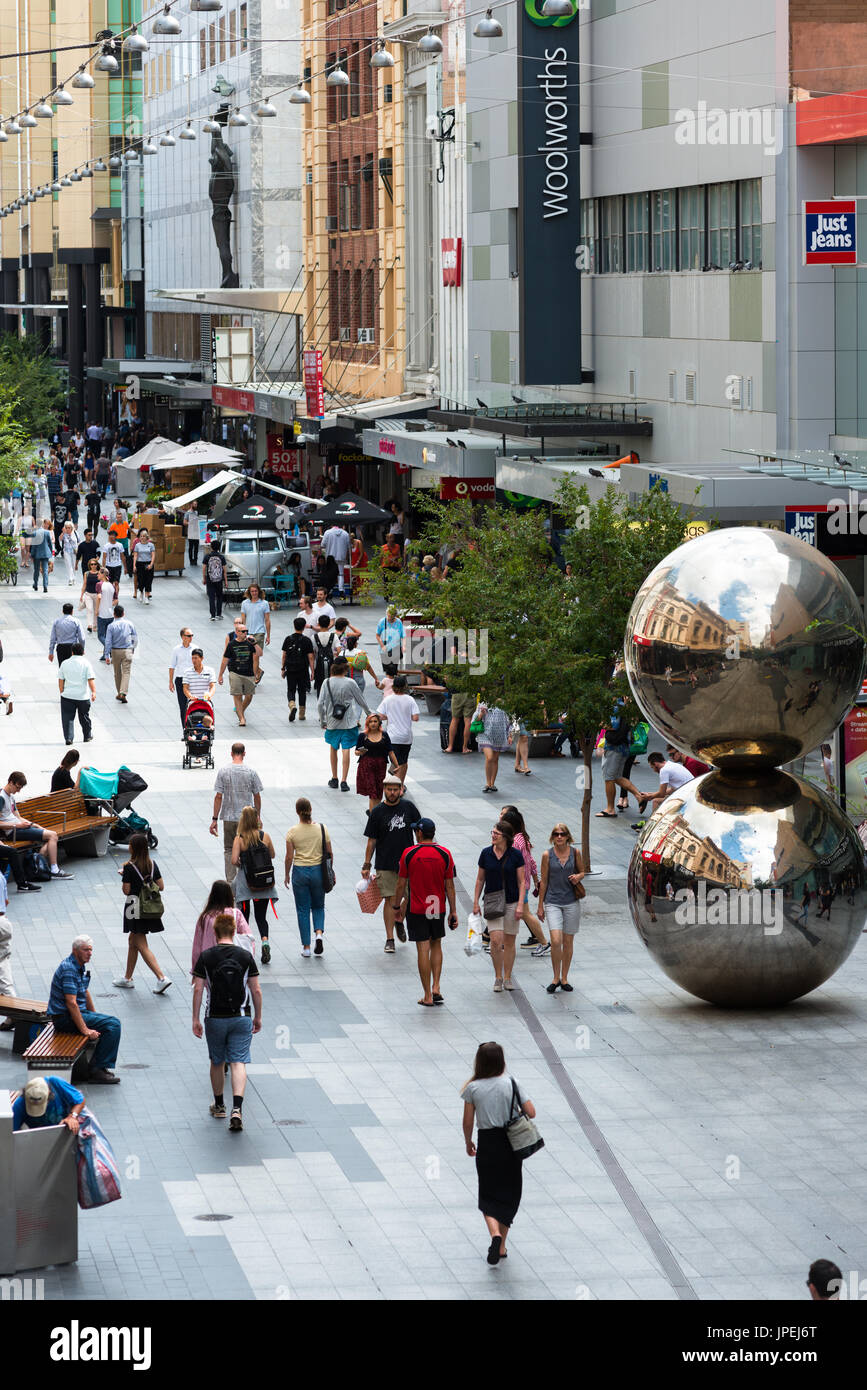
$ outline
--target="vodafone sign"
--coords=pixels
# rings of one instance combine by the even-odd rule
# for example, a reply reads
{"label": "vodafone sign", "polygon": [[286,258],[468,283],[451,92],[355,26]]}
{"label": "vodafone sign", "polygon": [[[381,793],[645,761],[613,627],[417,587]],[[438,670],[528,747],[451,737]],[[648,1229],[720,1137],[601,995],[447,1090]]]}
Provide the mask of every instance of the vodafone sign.
{"label": "vodafone sign", "polygon": [[465,498],[475,501],[495,503],[495,479],[488,477],[472,477],[464,478],[442,477],[440,485],[440,500],[453,500]]}

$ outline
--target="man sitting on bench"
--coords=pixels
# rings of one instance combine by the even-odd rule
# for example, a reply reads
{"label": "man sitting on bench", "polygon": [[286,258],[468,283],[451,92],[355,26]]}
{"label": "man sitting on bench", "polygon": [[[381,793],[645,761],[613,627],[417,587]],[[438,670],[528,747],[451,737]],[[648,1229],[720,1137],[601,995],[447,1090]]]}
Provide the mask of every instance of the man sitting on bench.
{"label": "man sitting on bench", "polygon": [[121,1079],[110,1070],[116,1063],[121,1033],[121,1024],[118,1018],[94,1012],[89,987],[91,976],[88,966],[93,950],[93,942],[89,936],[81,935],[73,939],[71,954],[60,963],[53,976],[49,998],[47,1014],[57,1033],[75,1034],[79,1033],[97,1042],[90,1064],[89,1082],[99,1084],[119,1084]]}
{"label": "man sitting on bench", "polygon": [[17,811],[16,796],[28,782],[25,775],[17,770],[9,774],[7,782],[0,795],[0,835],[4,839],[29,842],[44,850],[49,862],[52,878],[71,879],[75,875],[59,870],[57,862],[58,838],[55,830],[47,830],[20,816]]}

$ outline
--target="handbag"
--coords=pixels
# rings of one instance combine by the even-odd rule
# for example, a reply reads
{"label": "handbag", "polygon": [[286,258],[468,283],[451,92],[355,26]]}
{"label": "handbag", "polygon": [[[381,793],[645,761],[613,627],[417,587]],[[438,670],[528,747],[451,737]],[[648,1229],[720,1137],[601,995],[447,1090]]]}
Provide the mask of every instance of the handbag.
{"label": "handbag", "polygon": [[375,875],[371,875],[368,879],[361,879],[354,885],[362,913],[369,915],[375,914],[378,910],[382,900],[381,894],[376,881]]}
{"label": "handbag", "polygon": [[646,752],[649,738],[649,724],[644,721],[639,721],[634,727],[629,745],[629,751],[630,755],[637,756]]}
{"label": "handbag", "polygon": [[323,891],[326,895],[331,892],[335,885],[336,880],[333,867],[332,856],[328,855],[326,851],[326,840],[324,826],[320,824],[322,843],[321,870]]}
{"label": "handbag", "polygon": [[[582,882],[576,885],[572,885],[576,900],[580,901],[586,897],[586,891]],[[579,872],[577,858],[577,851],[573,845],[572,849],[573,863],[573,872]]]}
{"label": "handbag", "polygon": [[470,734],[478,734],[484,732],[484,718],[479,714],[483,707],[481,704],[477,706],[470,724]]}
{"label": "handbag", "polygon": [[[544,1147],[544,1140],[540,1135],[535,1122],[523,1113],[517,1093],[515,1079],[510,1077],[512,1086],[512,1102],[509,1120],[505,1127],[506,1134],[513,1151],[522,1161]],[[513,1114],[517,1104],[518,1114]]]}
{"label": "handbag", "polygon": [[482,905],[484,918],[488,921],[505,917],[506,902],[505,889],[485,892]]}

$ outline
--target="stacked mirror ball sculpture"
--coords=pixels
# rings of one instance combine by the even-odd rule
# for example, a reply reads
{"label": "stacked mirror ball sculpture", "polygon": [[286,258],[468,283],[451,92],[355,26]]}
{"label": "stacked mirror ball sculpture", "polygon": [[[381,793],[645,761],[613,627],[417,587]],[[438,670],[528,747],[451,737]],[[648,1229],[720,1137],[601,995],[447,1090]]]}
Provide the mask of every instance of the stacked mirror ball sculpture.
{"label": "stacked mirror ball sculpture", "polygon": [[[782,1005],[818,987],[841,966],[855,946],[867,915],[867,875],[864,850],[853,826],[823,789],[778,769],[829,739],[859,694],[865,666],[865,620],[853,589],[831,561],[806,543],[770,529],[739,528],[710,532],[675,549],[645,580],[633,604],[625,637],[625,663],[635,700],[656,729],[678,749],[713,765],[713,769],[667,797],[641,831],[629,867],[628,891],[633,922],[651,955],[673,981],[697,997],[728,1008]],[[805,887],[813,896],[805,909]]]}

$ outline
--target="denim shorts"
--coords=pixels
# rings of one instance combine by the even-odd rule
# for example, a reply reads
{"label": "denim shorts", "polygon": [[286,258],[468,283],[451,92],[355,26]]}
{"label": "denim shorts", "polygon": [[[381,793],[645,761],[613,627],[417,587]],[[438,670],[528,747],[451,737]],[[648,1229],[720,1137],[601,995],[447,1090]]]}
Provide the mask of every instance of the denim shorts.
{"label": "denim shorts", "polygon": [[252,1019],[244,1015],[227,1018],[206,1018],[204,1026],[210,1062],[214,1064],[235,1063],[248,1063],[250,1059],[250,1044],[252,1036]]}

